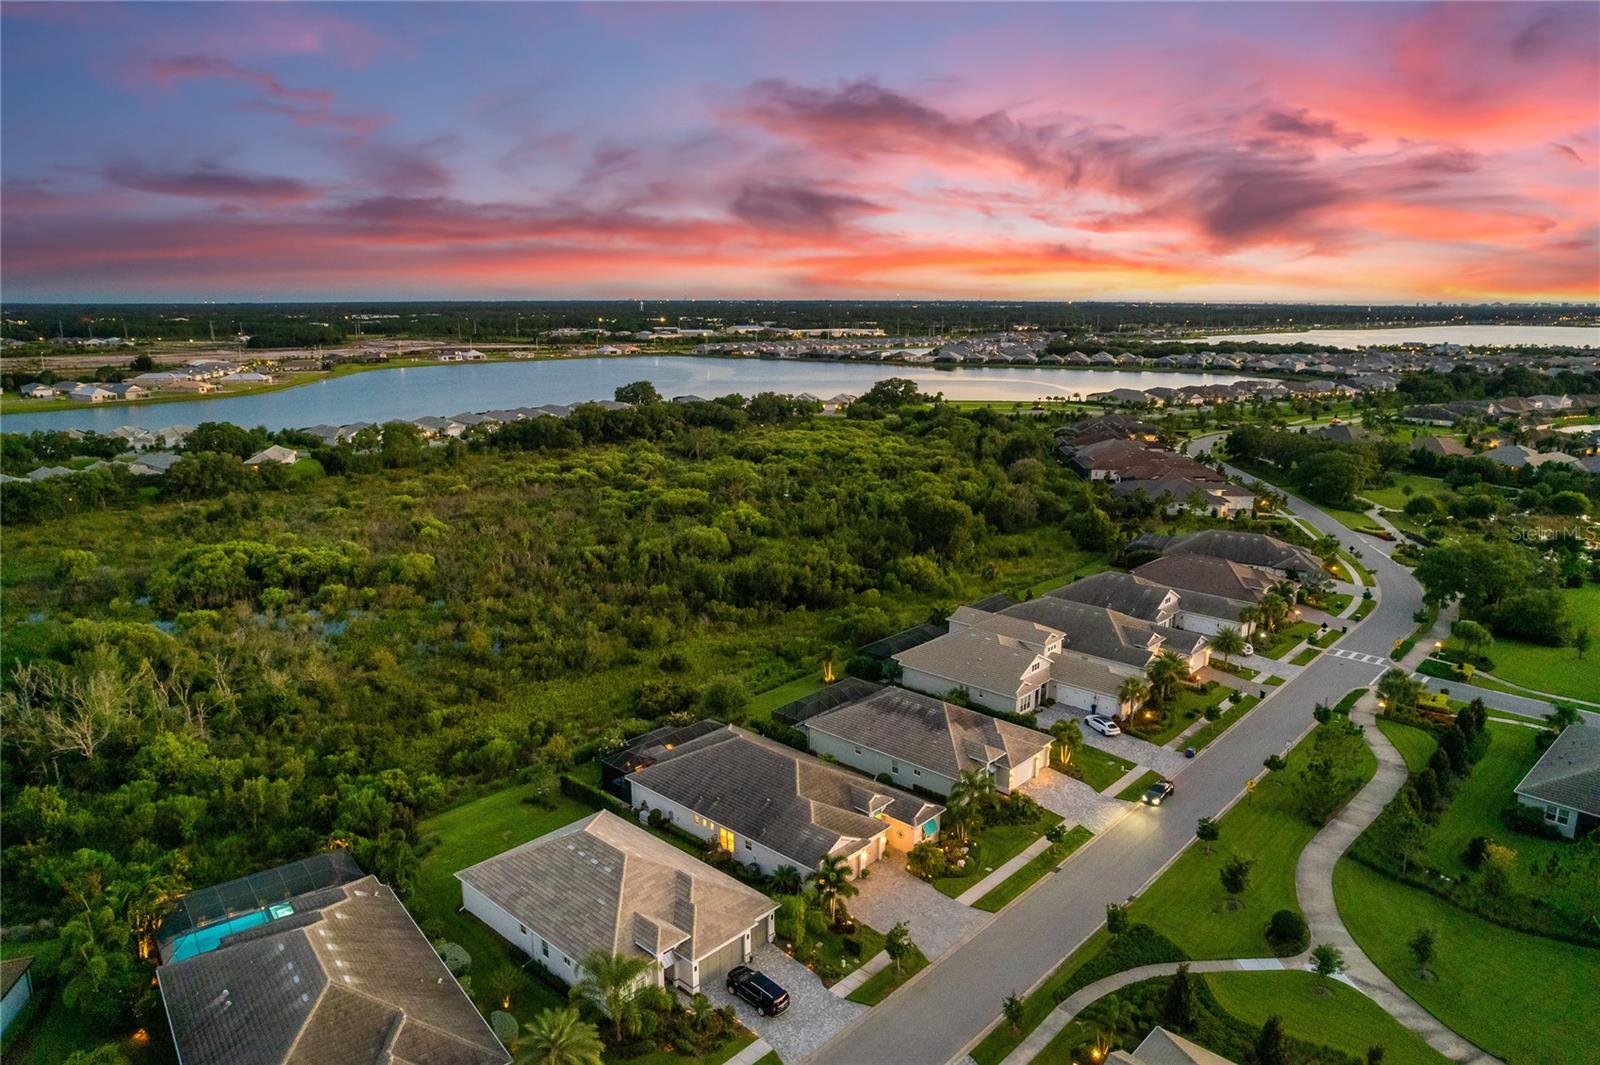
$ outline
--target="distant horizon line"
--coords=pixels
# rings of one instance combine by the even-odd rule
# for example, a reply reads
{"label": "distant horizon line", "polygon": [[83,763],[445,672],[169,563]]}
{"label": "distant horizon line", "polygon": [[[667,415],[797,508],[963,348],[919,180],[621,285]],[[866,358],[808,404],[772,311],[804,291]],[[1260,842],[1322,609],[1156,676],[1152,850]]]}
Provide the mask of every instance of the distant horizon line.
{"label": "distant horizon line", "polygon": [[397,305],[481,304],[485,305],[628,304],[675,305],[716,304],[760,304],[793,305],[841,304],[900,306],[913,305],[963,305],[1049,307],[1200,307],[1213,309],[1279,307],[1398,309],[1441,308],[1509,309],[1574,308],[1600,311],[1600,295],[1593,300],[1479,301],[1333,301],[1241,300],[1219,301],[1131,299],[1069,300],[979,298],[847,298],[708,297],[704,298],[596,297],[502,298],[473,297],[381,298],[353,296],[340,298],[212,299],[50,299],[0,300],[0,308],[93,306],[334,306],[353,303]]}

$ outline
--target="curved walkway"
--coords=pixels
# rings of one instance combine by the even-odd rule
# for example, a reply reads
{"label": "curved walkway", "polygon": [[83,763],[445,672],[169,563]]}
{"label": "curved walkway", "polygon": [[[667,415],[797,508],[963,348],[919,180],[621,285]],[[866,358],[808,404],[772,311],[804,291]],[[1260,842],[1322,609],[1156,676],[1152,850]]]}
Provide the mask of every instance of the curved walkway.
{"label": "curved walkway", "polygon": [[1365,736],[1379,763],[1373,779],[1303,848],[1296,867],[1296,894],[1315,944],[1330,943],[1342,951],[1347,979],[1388,1013],[1446,1057],[1458,1062],[1493,1063],[1499,1061],[1444,1025],[1396,986],[1364,953],[1346,929],[1338,913],[1333,890],[1334,866],[1356,838],[1374,821],[1405,782],[1408,773],[1402,756],[1376,725],[1370,694],[1351,710],[1350,720],[1365,727]]}

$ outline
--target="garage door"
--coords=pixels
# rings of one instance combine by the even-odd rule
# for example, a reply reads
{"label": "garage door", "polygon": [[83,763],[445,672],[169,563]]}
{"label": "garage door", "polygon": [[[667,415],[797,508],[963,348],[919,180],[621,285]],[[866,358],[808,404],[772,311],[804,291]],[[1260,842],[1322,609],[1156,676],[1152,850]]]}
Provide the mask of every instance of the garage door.
{"label": "garage door", "polygon": [[745,963],[744,938],[739,936],[700,961],[700,979],[702,988],[735,966]]}

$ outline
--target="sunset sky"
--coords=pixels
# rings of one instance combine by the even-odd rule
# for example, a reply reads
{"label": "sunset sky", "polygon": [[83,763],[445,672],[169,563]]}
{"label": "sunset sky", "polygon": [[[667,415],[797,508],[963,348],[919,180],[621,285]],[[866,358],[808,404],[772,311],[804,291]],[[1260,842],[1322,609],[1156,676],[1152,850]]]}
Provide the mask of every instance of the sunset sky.
{"label": "sunset sky", "polygon": [[421,5],[33,5],[4,4],[0,284],[7,299],[131,299],[696,297],[1377,300],[1600,298],[1600,5],[1458,4]]}

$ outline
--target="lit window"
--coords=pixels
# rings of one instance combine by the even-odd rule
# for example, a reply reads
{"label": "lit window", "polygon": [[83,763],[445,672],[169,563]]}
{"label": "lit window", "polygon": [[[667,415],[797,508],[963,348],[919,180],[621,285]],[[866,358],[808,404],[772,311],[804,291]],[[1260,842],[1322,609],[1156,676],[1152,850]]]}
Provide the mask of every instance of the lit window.
{"label": "lit window", "polygon": [[745,850],[751,850],[753,849],[751,841],[747,840],[745,842]]}

